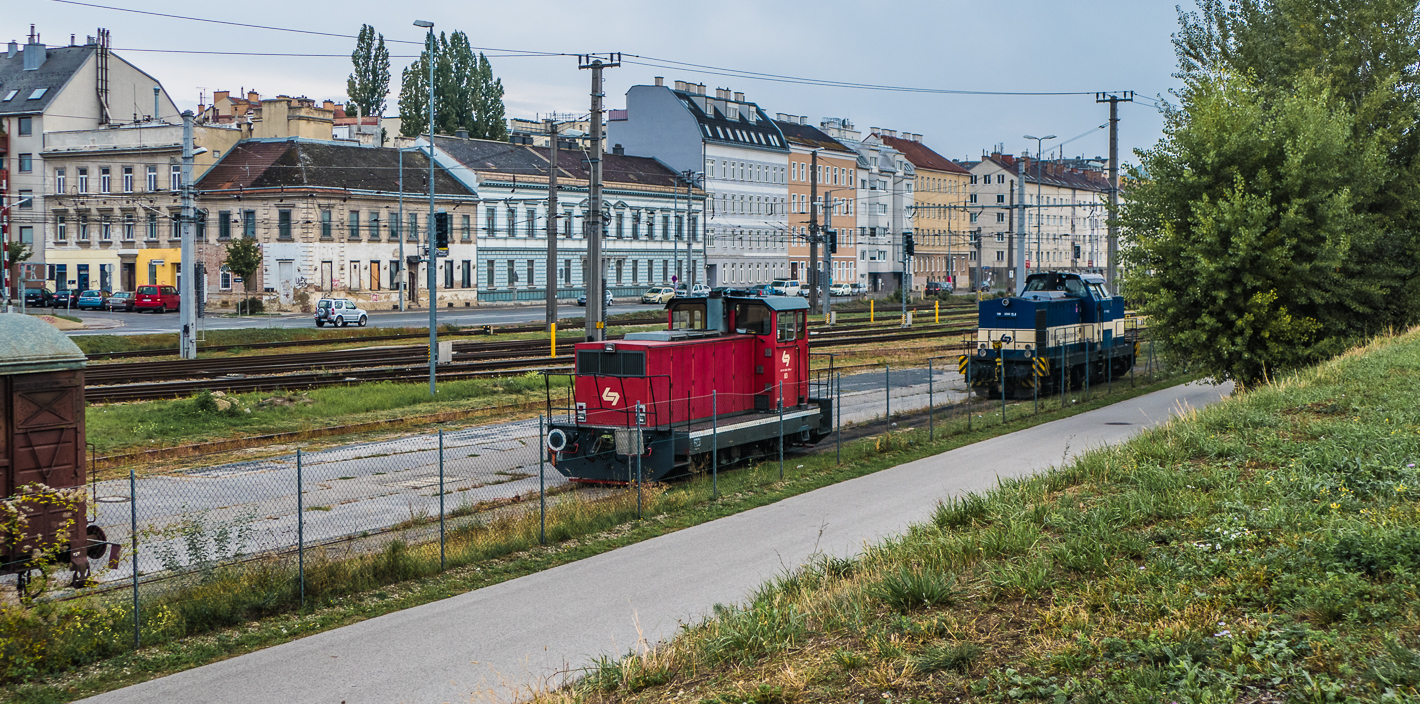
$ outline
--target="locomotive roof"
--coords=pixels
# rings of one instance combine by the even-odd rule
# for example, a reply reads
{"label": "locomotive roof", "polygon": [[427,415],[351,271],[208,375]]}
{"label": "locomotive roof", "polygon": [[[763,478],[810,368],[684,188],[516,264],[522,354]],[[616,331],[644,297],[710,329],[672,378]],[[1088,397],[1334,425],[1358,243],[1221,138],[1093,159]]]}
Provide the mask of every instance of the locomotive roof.
{"label": "locomotive roof", "polygon": [[801,297],[779,296],[754,297],[749,296],[728,296],[726,299],[740,301],[750,301],[763,303],[773,310],[777,311],[809,309],[808,302]]}

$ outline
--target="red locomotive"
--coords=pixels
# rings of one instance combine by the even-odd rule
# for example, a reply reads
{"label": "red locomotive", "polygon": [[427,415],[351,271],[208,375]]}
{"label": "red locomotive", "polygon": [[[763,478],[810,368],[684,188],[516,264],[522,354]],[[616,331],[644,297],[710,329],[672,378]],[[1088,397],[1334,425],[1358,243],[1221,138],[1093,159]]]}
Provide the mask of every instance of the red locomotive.
{"label": "red locomotive", "polygon": [[566,420],[552,423],[546,440],[551,459],[559,472],[577,482],[630,482],[638,478],[650,482],[692,471],[708,470],[712,461],[728,464],[777,449],[781,434],[787,446],[817,443],[832,430],[831,399],[826,387],[810,380],[806,301],[797,297],[709,297],[676,298],[667,304],[668,330],[627,334],[622,340],[578,343],[575,348],[574,407]]}

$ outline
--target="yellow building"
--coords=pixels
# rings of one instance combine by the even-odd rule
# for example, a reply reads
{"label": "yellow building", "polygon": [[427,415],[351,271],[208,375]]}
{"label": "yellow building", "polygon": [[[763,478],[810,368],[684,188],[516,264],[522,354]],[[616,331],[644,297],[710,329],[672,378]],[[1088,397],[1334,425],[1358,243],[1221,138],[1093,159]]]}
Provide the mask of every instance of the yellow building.
{"label": "yellow building", "polygon": [[952,281],[962,285],[966,283],[970,262],[969,233],[969,217],[965,209],[969,197],[970,171],[934,151],[921,142],[921,134],[881,130],[878,134],[887,145],[901,152],[915,168],[914,195],[915,214],[913,219],[916,250],[914,258],[914,287],[923,287],[927,281]]}

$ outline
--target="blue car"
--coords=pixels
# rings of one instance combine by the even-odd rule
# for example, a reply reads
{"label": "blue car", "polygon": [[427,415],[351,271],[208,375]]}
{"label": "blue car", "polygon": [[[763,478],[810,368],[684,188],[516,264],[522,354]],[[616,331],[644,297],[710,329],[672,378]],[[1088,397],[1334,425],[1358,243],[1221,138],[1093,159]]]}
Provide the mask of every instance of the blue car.
{"label": "blue car", "polygon": [[74,306],[79,309],[91,309],[98,310],[102,309],[107,298],[107,293],[99,290],[85,290],[80,293],[75,301]]}

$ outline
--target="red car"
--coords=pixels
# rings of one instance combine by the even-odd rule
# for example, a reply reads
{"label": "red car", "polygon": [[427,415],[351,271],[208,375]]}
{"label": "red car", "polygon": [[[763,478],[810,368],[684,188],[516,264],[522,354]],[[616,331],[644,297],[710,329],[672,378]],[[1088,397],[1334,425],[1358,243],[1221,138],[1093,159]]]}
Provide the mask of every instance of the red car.
{"label": "red car", "polygon": [[153,310],[159,313],[166,313],[169,309],[177,311],[180,307],[180,297],[175,287],[167,286],[144,285],[137,288],[136,294],[133,305],[135,311]]}

